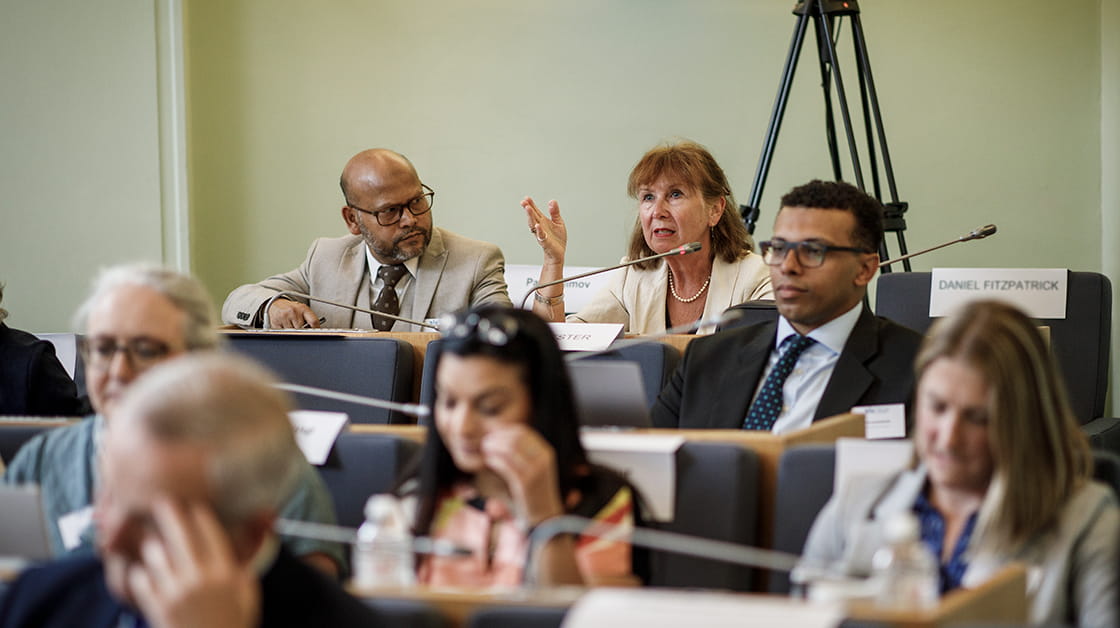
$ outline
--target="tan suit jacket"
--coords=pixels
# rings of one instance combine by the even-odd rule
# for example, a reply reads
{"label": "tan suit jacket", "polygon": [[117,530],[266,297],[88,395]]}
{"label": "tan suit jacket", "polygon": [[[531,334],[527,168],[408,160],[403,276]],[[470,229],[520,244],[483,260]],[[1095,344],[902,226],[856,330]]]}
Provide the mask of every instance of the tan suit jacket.
{"label": "tan suit jacket", "polygon": [[[469,307],[488,303],[510,305],[504,274],[504,260],[500,249],[492,244],[471,239],[434,227],[429,245],[419,259],[417,275],[407,289],[399,316],[421,321]],[[370,309],[370,277],[366,258],[364,241],[361,236],[348,235],[337,238],[319,238],[312,243],[305,261],[295,270],[271,277],[259,283],[240,286],[229,294],[222,308],[222,319],[229,324],[258,327],[262,324],[262,305],[279,291],[289,290]],[[325,320],[322,327],[371,329],[370,315],[319,302],[311,302],[310,307]],[[426,331],[416,326],[396,322],[392,331]]]}

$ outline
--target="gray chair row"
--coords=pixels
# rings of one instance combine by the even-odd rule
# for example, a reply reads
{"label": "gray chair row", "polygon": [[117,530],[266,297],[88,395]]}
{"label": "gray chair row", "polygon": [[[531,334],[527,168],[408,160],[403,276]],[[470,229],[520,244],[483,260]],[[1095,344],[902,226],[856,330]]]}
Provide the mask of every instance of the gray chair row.
{"label": "gray chair row", "polygon": [[[407,342],[391,337],[299,336],[289,335],[246,334],[228,336],[230,348],[267,366],[286,382],[390,401],[410,402],[413,391],[413,349]],[[346,412],[353,423],[412,423],[414,418],[400,413],[353,403],[296,393],[296,402],[301,408],[328,411]]]}

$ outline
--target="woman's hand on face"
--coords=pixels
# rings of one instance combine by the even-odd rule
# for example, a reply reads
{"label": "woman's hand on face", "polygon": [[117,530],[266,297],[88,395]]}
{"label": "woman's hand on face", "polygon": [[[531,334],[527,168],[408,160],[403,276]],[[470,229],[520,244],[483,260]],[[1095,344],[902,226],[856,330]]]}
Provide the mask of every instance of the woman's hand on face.
{"label": "woman's hand on face", "polygon": [[547,216],[538,208],[531,197],[525,197],[521,202],[521,206],[525,209],[528,221],[529,230],[535,237],[544,252],[545,263],[563,264],[566,249],[567,233],[565,224],[560,214],[558,202],[554,200],[549,201],[548,206],[549,215]]}
{"label": "woman's hand on face", "polygon": [[563,514],[563,507],[559,493],[554,449],[533,428],[523,424],[513,424],[493,429],[482,439],[481,447],[487,466],[501,477],[509,488],[515,512],[526,520],[529,525],[535,525],[546,519]]}

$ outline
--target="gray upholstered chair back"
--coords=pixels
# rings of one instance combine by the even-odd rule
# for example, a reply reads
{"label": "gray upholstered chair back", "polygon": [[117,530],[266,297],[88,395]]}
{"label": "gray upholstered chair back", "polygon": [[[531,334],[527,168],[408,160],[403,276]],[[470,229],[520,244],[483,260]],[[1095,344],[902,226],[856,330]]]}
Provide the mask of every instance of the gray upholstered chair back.
{"label": "gray upholstered chair back", "polygon": [[[247,334],[229,336],[229,346],[233,351],[249,356],[272,370],[286,382],[391,401],[408,402],[412,400],[414,359],[411,345],[397,338],[300,336],[286,335]],[[353,423],[415,423],[414,418],[400,413],[347,402],[300,394],[294,396],[300,408],[315,410],[346,412]]]}
{"label": "gray upholstered chair back", "polygon": [[364,505],[370,495],[392,491],[397,487],[399,481],[408,479],[401,476],[414,467],[414,458],[419,455],[421,445],[413,440],[389,434],[355,433],[343,430],[332,448],[325,463],[317,468],[333,499],[339,525],[356,528],[364,521]]}
{"label": "gray upholstered chair back", "polygon": [[[830,445],[808,445],[791,448],[784,452],[779,462],[774,515],[773,549],[795,554],[801,554],[810,529],[817,515],[832,495],[835,463],[835,446]],[[769,579],[769,589],[771,593],[788,594],[790,587],[789,574],[771,572]]]}
{"label": "gray upholstered chair back", "polygon": [[[756,452],[734,444],[707,442],[687,442],[677,451],[677,483],[673,522],[649,525],[654,528],[694,536],[751,546],[757,545],[759,466]],[[666,551],[652,551],[650,555],[650,586],[725,589],[743,591],[752,590],[752,568],[684,556]]]}

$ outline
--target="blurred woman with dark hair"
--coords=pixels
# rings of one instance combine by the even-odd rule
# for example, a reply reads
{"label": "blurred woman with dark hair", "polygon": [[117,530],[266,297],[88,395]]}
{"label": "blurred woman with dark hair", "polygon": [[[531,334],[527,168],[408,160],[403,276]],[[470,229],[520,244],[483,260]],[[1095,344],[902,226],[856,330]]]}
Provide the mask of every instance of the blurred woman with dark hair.
{"label": "blurred woman with dark hair", "polygon": [[839,491],[819,515],[806,544],[804,560],[813,566],[838,565],[852,576],[869,572],[872,552],[884,544],[884,526],[893,514],[911,510],[919,520],[922,539],[940,561],[942,591],[977,585],[1011,562],[1027,563],[1031,571],[1028,581],[1033,597],[1031,623],[1118,626],[1118,544],[1120,540],[1120,509],[1111,489],[1091,480],[1092,456],[1086,438],[1072,414],[1059,372],[1035,324],[1015,308],[995,301],[971,303],[934,326],[918,356],[914,438],[918,463],[916,468],[877,482],[865,482]]}
{"label": "blurred woman with dark hair", "polygon": [[[696,253],[640,263],[612,273],[607,286],[581,311],[567,318],[568,322],[623,323],[628,334],[649,334],[713,318],[731,306],[753,300],[773,298],[768,268],[753,250],[753,243],[738,211],[725,173],[708,150],[693,141],[657,146],[641,158],[630,174],[627,193],[638,201],[638,211],[626,259],[633,260],[675,249],[696,241],[703,247]],[[529,227],[544,252],[540,283],[562,278],[568,234],[556,200],[549,201],[547,217],[528,196],[521,203],[527,214]],[[558,285],[535,292],[534,310],[548,321],[564,321],[563,285]],[[714,323],[701,327],[697,333],[712,333]]]}
{"label": "blurred woman with dark hair", "polygon": [[472,550],[472,557],[425,557],[418,567],[418,579],[424,584],[470,586],[515,585],[523,580],[530,531],[545,520],[570,513],[617,525],[623,538],[599,539],[558,535],[542,548],[535,580],[542,584],[620,584],[634,581],[633,559],[625,530],[636,523],[635,493],[619,475],[589,463],[580,442],[577,413],[562,355],[547,324],[531,312],[499,307],[486,307],[461,314],[441,324],[444,338],[436,367],[434,414],[423,453],[415,534],[448,540]]}

